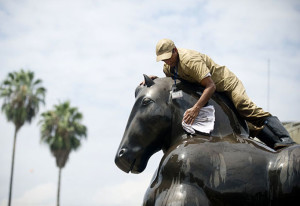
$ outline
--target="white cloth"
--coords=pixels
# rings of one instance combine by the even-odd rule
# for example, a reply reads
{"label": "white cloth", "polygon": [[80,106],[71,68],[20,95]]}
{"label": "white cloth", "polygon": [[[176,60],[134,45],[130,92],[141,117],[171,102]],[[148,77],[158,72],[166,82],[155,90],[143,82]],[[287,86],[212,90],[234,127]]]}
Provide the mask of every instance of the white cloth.
{"label": "white cloth", "polygon": [[209,134],[213,129],[214,128],[215,116],[215,110],[213,106],[214,105],[208,105],[208,106],[201,108],[199,113],[192,125],[190,124],[186,124],[183,120],[182,122],[182,126],[184,130],[191,134],[195,134],[195,130],[200,132]]}

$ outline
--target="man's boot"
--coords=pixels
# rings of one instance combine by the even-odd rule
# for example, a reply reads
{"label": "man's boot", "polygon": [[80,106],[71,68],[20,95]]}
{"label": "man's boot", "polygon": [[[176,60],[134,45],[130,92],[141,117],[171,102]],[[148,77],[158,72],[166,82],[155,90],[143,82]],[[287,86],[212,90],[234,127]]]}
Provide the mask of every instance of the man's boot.
{"label": "man's boot", "polygon": [[295,143],[290,136],[288,132],[276,116],[270,116],[268,117],[267,117],[264,123],[264,127],[257,136],[257,138],[264,142],[265,144],[274,149],[277,150],[281,148],[289,146],[295,144]]}

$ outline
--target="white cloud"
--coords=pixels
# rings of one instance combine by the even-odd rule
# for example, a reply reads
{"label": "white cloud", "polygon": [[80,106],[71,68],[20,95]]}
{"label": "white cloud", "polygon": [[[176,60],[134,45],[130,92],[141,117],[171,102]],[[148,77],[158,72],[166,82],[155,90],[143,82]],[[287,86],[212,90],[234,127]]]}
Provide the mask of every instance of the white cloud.
{"label": "white cloud", "polygon": [[[51,206],[55,204],[57,202],[53,202],[53,200],[56,200],[56,192],[57,186],[51,183],[47,183],[45,184],[39,185],[35,187],[24,192],[20,197],[14,198],[12,200],[12,205],[19,206],[31,206],[35,205],[44,206]],[[2,200],[0,205],[3,206],[7,205],[8,200],[6,199],[7,200]]]}
{"label": "white cloud", "polygon": [[[163,76],[162,63],[155,63],[155,45],[158,40],[165,37],[173,39],[178,47],[191,48],[207,54],[213,58],[218,64],[227,65],[243,82],[251,99],[260,106],[266,108],[266,89],[267,59],[271,59],[271,101],[270,110],[282,120],[299,120],[300,111],[298,103],[300,99],[299,93],[300,81],[300,54],[299,27],[300,21],[299,2],[290,0],[284,1],[258,0],[248,1],[221,0],[207,1],[190,0],[183,2],[179,0],[147,0],[143,1],[121,0],[106,0],[96,1],[92,0],[46,1],[31,0],[17,1],[0,1],[0,82],[4,79],[8,72],[21,68],[32,69],[37,77],[42,79],[47,90],[47,105],[40,110],[51,109],[53,105],[68,98],[73,106],[77,106],[84,116],[83,122],[88,125],[88,140],[83,142],[82,147],[76,154],[71,154],[69,162],[63,172],[63,200],[67,203],[75,201],[68,191],[78,192],[76,186],[79,181],[85,192],[77,196],[78,200],[88,204],[90,199],[102,206],[101,193],[105,194],[105,203],[109,203],[109,193],[115,189],[123,194],[114,197],[114,203],[137,201],[133,204],[139,205],[149,181],[140,176],[128,177],[114,165],[113,158],[121,140],[130,111],[133,105],[135,88],[142,79],[142,73]],[[34,194],[37,183],[57,179],[57,171],[54,160],[46,146],[40,147],[38,127],[35,122],[31,126],[25,125],[18,135],[14,194],[22,199]],[[3,168],[0,179],[8,182],[13,131],[12,123],[7,126],[4,116],[0,114],[0,135],[1,164]],[[140,188],[140,192],[130,191],[129,196],[134,195],[139,196],[134,200],[126,197],[124,190],[129,186]],[[0,184],[0,200],[7,198],[8,184]],[[156,160],[146,168],[145,176],[157,167],[159,159]],[[37,172],[28,178],[28,168],[34,168]],[[51,202],[56,201],[53,195]],[[20,186],[20,182],[27,183]]]}
{"label": "white cloud", "polygon": [[150,182],[150,177],[151,179],[152,175],[148,175],[143,174],[143,175],[136,176],[136,180],[125,180],[119,184],[107,186],[102,188],[98,191],[96,193],[93,199],[93,202],[97,205],[115,206],[128,205],[135,206],[142,205],[144,195]]}

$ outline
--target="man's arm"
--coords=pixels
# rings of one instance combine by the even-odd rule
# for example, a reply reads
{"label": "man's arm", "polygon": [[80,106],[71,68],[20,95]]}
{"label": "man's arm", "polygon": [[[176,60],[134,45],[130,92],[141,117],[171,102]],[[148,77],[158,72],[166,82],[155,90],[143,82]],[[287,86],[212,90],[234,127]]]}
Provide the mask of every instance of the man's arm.
{"label": "man's arm", "polygon": [[201,96],[194,106],[186,111],[184,117],[183,116],[183,121],[188,124],[192,124],[199,113],[201,108],[206,104],[216,90],[216,87],[213,81],[210,76],[201,80],[200,84],[205,88]]}

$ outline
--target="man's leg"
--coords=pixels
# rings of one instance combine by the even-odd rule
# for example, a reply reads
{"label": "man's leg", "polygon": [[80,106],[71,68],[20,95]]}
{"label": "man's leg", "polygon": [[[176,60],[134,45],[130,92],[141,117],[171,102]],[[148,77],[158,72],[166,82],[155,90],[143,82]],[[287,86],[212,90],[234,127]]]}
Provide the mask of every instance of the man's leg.
{"label": "man's leg", "polygon": [[249,136],[252,137],[256,137],[260,132],[263,128],[263,126],[259,127],[255,126],[249,122],[247,120],[246,122],[248,126],[249,132]]}
{"label": "man's leg", "polygon": [[277,150],[278,149],[295,144],[295,143],[290,136],[288,132],[276,116],[269,116],[271,117],[267,117],[264,123],[264,127],[257,136],[257,138],[258,138],[264,142],[269,146]]}
{"label": "man's leg", "polygon": [[285,146],[288,146],[294,143],[289,134],[277,117],[273,116],[268,112],[263,111],[263,108],[257,107],[255,103],[251,101],[246,92],[242,82],[239,81],[235,86],[232,91],[227,93],[233,102],[237,110],[242,117],[247,121],[251,123],[255,126],[255,130],[251,131],[250,130],[250,134],[255,134],[257,138],[264,142],[269,146],[275,149],[278,149]]}

